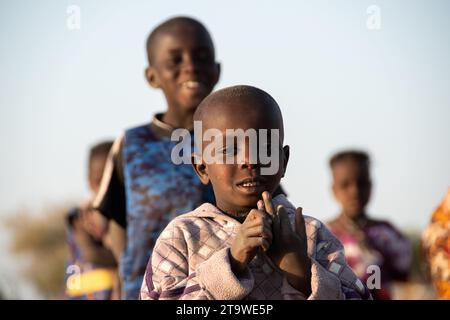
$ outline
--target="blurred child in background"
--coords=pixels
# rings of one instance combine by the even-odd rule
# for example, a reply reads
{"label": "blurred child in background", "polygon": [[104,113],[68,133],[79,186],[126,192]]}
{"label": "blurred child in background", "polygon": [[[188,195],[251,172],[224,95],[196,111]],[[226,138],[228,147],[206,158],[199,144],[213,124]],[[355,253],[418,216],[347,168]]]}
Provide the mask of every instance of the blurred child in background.
{"label": "blurred child in background", "polygon": [[[391,299],[391,285],[393,281],[406,281],[409,274],[411,262],[411,247],[409,241],[393,226],[389,222],[372,219],[367,215],[366,208],[370,198],[372,186],[370,171],[370,160],[368,155],[364,152],[353,150],[338,152],[331,159],[329,164],[332,172],[333,183],[332,187],[334,195],[341,207],[341,212],[338,217],[328,223],[330,229],[344,245],[347,261],[358,277],[368,285],[374,299]],[[380,275],[377,289],[377,267],[379,267]],[[366,280],[370,278],[370,283]]]}
{"label": "blurred child in background", "polygon": [[92,199],[98,193],[101,179],[108,154],[113,143],[108,141],[97,144],[90,149],[88,165],[88,181],[92,197],[82,205],[69,211],[67,215],[67,235],[69,246],[70,256],[66,272],[67,277],[66,282],[66,295],[68,299],[108,300],[114,298],[113,291],[117,277],[116,274],[116,263],[111,251],[109,250],[110,240],[107,231],[107,221],[102,215],[91,208]]}

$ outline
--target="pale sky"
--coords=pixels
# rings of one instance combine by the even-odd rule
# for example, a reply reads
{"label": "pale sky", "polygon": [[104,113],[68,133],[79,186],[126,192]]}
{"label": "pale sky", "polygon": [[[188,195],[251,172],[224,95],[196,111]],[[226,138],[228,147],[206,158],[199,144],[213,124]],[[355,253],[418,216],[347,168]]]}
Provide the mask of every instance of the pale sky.
{"label": "pale sky", "polygon": [[[163,95],[148,86],[143,76],[146,63],[144,44],[150,30],[165,19],[180,14],[195,17],[207,26],[215,41],[217,56],[222,65],[222,73],[218,88],[239,84],[258,86],[271,94],[279,103],[284,114],[287,144],[291,145],[291,160],[283,183],[293,203],[303,206],[305,213],[326,221],[339,211],[330,191],[330,177],[327,162],[333,152],[349,147],[362,148],[372,154],[374,193],[368,210],[374,217],[391,219],[399,228],[422,230],[434,209],[450,185],[450,42],[450,2],[444,1],[176,1],[2,1],[0,5],[0,144],[2,151],[0,170],[0,214],[4,215],[18,208],[27,207],[37,211],[47,204],[86,197],[87,190],[85,165],[88,147],[99,139],[116,137],[123,129],[150,121],[154,113],[165,109]],[[68,30],[66,9],[70,4],[80,7],[81,30]],[[381,30],[367,29],[367,8],[374,3],[381,11]]]}

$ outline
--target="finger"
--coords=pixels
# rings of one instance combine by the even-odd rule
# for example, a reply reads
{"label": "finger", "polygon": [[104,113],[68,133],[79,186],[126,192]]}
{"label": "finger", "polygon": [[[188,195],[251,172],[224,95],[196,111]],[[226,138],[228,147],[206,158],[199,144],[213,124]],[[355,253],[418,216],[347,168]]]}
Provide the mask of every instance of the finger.
{"label": "finger", "polygon": [[249,222],[255,220],[258,216],[262,216],[263,214],[263,213],[256,209],[252,209],[248,214],[245,220],[244,219],[244,223]]}
{"label": "finger", "polygon": [[256,217],[255,219],[244,222],[244,223],[241,227],[241,228],[248,229],[258,226],[263,226],[264,224],[264,220],[261,218]]}
{"label": "finger", "polygon": [[258,210],[263,211],[265,211],[265,208],[263,200],[258,200],[257,205]]}
{"label": "finger", "polygon": [[278,211],[278,208],[281,206],[278,206],[273,219],[272,226],[272,230],[275,237],[279,236],[281,231],[280,228],[280,219]]}
{"label": "finger", "polygon": [[269,250],[271,242],[270,244],[269,241],[264,238],[263,237],[261,248],[262,246],[263,251],[265,252]]}
{"label": "finger", "polygon": [[[264,216],[269,216],[269,217],[271,216],[267,214],[265,204],[264,206],[264,201],[262,200],[258,200],[258,203],[257,201],[256,205],[258,208],[258,210],[262,212],[263,214],[264,212]],[[270,220],[270,223],[272,223],[272,219],[268,219]]]}
{"label": "finger", "polygon": [[272,223],[272,219],[274,218],[264,211],[255,209],[252,209],[249,214],[250,216],[251,214],[250,218],[248,215],[244,223],[249,224],[249,223],[254,221],[258,223],[263,222],[269,224],[267,225],[271,225]]}
{"label": "finger", "polygon": [[247,237],[261,237],[264,231],[264,225],[261,224],[261,225],[252,226],[252,227],[242,230],[244,235]]}
{"label": "finger", "polygon": [[250,238],[251,237],[262,237],[266,239],[271,243],[272,241],[272,234],[271,229],[264,225],[259,225],[261,226],[256,226],[245,230],[243,231],[245,236]]}
{"label": "finger", "polygon": [[266,220],[267,215],[266,213],[259,210],[254,209],[253,208],[247,216],[243,224],[244,225],[248,226],[252,225],[265,223],[264,222],[264,220]]}
{"label": "finger", "polygon": [[263,200],[259,200],[257,203],[258,210],[264,213],[264,218],[268,218],[269,219],[264,219],[271,225],[274,216],[267,213],[266,210]]}
{"label": "finger", "polygon": [[300,207],[296,209],[295,214],[295,230],[298,235],[303,237],[306,235],[305,222],[304,217],[302,213],[302,208]]}
{"label": "finger", "polygon": [[280,228],[280,232],[285,234],[286,233],[291,232],[292,230],[288,214],[284,206],[280,205],[277,208],[277,210],[279,218]]}
{"label": "finger", "polygon": [[262,197],[264,202],[265,207],[265,211],[272,217],[274,216],[275,212],[272,201],[272,199],[269,192],[265,191],[262,193]]}
{"label": "finger", "polygon": [[264,191],[262,194],[262,200],[258,200],[257,205],[258,209],[265,212],[266,210],[264,200]]}
{"label": "finger", "polygon": [[247,238],[244,244],[251,249],[253,249],[259,247],[270,247],[270,246],[267,240],[261,237],[250,237],[252,238]]}

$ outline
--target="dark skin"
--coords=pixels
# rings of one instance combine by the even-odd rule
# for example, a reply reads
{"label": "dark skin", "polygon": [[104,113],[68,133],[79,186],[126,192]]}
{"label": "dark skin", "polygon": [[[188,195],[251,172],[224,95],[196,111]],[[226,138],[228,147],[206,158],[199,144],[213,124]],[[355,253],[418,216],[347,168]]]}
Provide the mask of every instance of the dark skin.
{"label": "dark skin", "polygon": [[[104,245],[109,244],[110,240],[106,234],[107,222],[105,218],[101,214],[96,211],[91,209],[91,200],[87,200],[80,208],[80,215],[74,220],[73,229],[74,237],[79,247],[84,258],[88,261],[102,265],[109,266],[115,266],[115,261],[110,250],[109,250],[97,242],[102,241]],[[93,156],[89,162],[89,168],[88,179],[90,190],[93,196],[97,193],[100,187],[101,178],[107,158],[107,154]]]}
{"label": "dark skin", "polygon": [[[306,232],[301,208],[296,209],[296,227],[292,228],[286,211],[282,206],[274,208],[271,196],[279,184],[285,172],[289,157],[289,146],[282,147],[282,133],[280,139],[279,166],[278,171],[273,175],[261,175],[261,163],[251,164],[249,160],[249,153],[248,140],[246,141],[244,162],[231,164],[208,164],[202,161],[193,165],[203,184],[211,182],[215,193],[217,207],[226,214],[242,222],[240,229],[230,249],[230,259],[233,272],[237,275],[241,274],[259,250],[263,250],[274,263],[285,275],[289,283],[295,288],[308,296],[311,292],[311,263],[307,253]],[[225,129],[282,129],[281,119],[279,118],[274,105],[262,103],[257,98],[239,98],[210,106],[203,113],[201,120],[203,124],[203,130],[210,128],[218,128],[225,137]],[[256,186],[244,187],[241,181],[250,181],[258,181]],[[203,148],[208,144],[204,143]]]}
{"label": "dark skin", "polygon": [[94,210],[91,210],[92,204],[92,200],[98,192],[100,188],[101,181],[104,169],[107,159],[107,154],[103,154],[101,155],[96,155],[91,158],[89,162],[89,168],[88,177],[89,187],[92,195],[92,199],[88,200],[82,207],[82,213],[84,224],[85,230],[95,238],[98,240],[106,241],[108,245],[111,239],[106,235],[107,231],[107,225],[108,223],[106,218],[98,212]]}
{"label": "dark skin", "polygon": [[187,22],[181,22],[171,25],[157,35],[153,46],[152,63],[145,71],[145,75],[148,82],[153,88],[161,89],[166,97],[168,110],[163,116],[163,121],[175,128],[184,128],[191,130],[193,126],[193,115],[200,102],[211,92],[218,81],[220,73],[220,66],[215,60],[215,54],[212,41],[207,31],[194,24]]}
{"label": "dark skin", "polygon": [[341,207],[341,213],[340,218],[351,219],[357,226],[361,227],[371,222],[366,213],[366,207],[369,201],[371,192],[372,185],[368,168],[364,165],[352,159],[346,159],[335,164],[332,170],[333,180],[333,185],[332,187],[334,195]]}

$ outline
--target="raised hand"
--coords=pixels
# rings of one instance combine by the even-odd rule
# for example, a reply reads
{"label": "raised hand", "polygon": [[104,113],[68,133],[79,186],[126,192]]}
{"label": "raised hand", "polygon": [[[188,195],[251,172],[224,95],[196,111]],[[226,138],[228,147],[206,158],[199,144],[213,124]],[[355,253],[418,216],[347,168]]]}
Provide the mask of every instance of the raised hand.
{"label": "raised hand", "polygon": [[271,229],[272,219],[263,211],[255,209],[252,209],[247,216],[231,246],[230,253],[230,259],[233,272],[237,275],[243,272],[249,261],[251,261],[260,247],[264,250],[268,250],[272,242],[272,233]]}
{"label": "raised hand", "polygon": [[270,248],[266,253],[273,262],[285,275],[289,283],[295,288],[307,295],[311,293],[310,281],[311,283],[311,262],[307,254],[307,241],[305,224],[302,212],[302,208],[297,208],[295,214],[295,226],[293,230],[286,209],[282,206],[278,206],[275,212],[270,194],[267,192],[263,192],[263,201],[258,201],[258,210],[265,211],[267,215],[271,216],[273,221],[272,226],[273,239]]}

